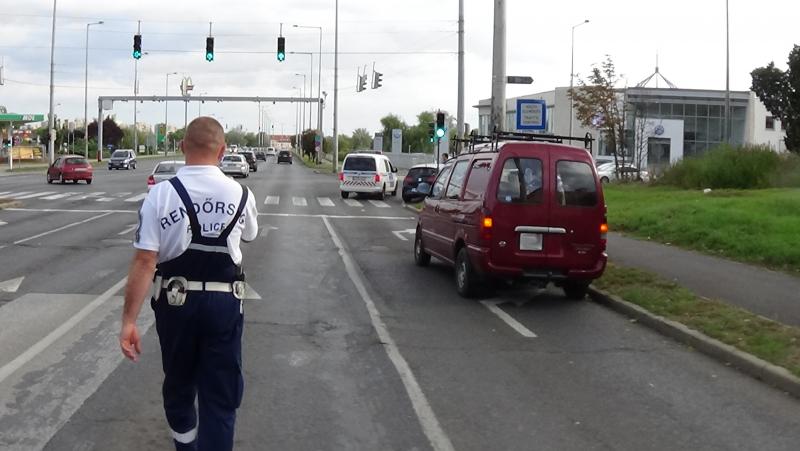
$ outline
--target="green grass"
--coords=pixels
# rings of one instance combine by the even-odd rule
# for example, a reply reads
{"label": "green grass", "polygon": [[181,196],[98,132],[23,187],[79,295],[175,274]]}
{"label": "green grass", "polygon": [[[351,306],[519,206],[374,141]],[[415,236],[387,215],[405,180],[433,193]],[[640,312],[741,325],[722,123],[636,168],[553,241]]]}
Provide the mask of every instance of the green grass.
{"label": "green grass", "polygon": [[732,190],[716,190],[706,195],[701,191],[690,191],[671,188],[612,184],[604,188],[611,230],[624,232],[637,237],[668,243],[710,254],[795,273],[800,272],[800,189]]}
{"label": "green grass", "polygon": [[653,313],[678,322],[718,340],[786,369],[800,377],[800,328],[787,326],[753,314],[745,310],[716,301],[704,299],[673,283],[664,280],[652,274],[635,269],[609,264],[603,277],[593,283],[596,287],[616,295]]}
{"label": "green grass", "polygon": [[314,159],[305,157],[295,153],[295,158],[300,159],[303,164],[308,167],[319,171],[322,173],[333,174],[333,167],[332,163],[324,159],[321,160],[320,164],[315,163]]}
{"label": "green grass", "polygon": [[44,172],[48,168],[48,164],[38,164],[36,165],[18,165],[20,166],[15,165],[13,170],[9,170],[6,166],[4,172],[8,173],[31,172],[40,172],[38,171]]}

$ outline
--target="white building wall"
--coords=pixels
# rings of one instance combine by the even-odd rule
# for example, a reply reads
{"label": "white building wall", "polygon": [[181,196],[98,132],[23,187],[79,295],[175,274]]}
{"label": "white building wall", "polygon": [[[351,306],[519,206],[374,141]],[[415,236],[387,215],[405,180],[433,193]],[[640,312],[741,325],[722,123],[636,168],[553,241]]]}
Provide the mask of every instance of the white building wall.
{"label": "white building wall", "polygon": [[[641,160],[643,165],[647,167],[648,161],[648,140],[652,138],[670,139],[670,163],[673,164],[684,158],[684,124],[683,120],[649,119],[646,123],[643,136],[636,136],[636,149],[640,149],[642,156]],[[634,160],[638,159],[634,154]]]}
{"label": "white building wall", "polygon": [[745,142],[748,144],[766,145],[778,152],[785,152],[786,148],[784,139],[786,135],[782,128],[781,122],[776,118],[774,122],[774,130],[766,129],[766,118],[772,115],[761,101],[755,94],[751,92],[748,107],[748,111],[745,128]]}

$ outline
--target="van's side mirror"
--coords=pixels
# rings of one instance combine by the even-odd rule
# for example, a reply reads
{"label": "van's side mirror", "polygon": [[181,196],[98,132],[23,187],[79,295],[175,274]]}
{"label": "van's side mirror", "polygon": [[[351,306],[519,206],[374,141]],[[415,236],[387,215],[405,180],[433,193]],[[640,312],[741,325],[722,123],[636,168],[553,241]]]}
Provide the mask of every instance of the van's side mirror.
{"label": "van's side mirror", "polygon": [[417,193],[421,195],[428,196],[430,196],[431,192],[431,185],[427,183],[424,182],[417,185]]}
{"label": "van's side mirror", "polygon": [[392,165],[391,169],[393,174],[398,172],[398,168]]}

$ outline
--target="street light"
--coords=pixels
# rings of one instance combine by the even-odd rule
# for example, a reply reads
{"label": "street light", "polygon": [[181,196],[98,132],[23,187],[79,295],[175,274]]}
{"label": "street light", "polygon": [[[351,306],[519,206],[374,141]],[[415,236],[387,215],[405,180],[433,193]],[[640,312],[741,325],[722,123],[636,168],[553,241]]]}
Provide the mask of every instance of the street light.
{"label": "street light", "polygon": [[[292,54],[299,54],[308,55],[310,58],[310,70],[308,78],[309,80],[309,85],[308,96],[312,95],[313,91],[313,52],[289,52]],[[309,104],[309,128],[311,128],[312,116],[311,106]],[[304,108],[305,110],[305,103]]]}
{"label": "street light", "polygon": [[[296,140],[295,147],[299,149],[299,140],[301,135],[300,128],[300,106],[298,102],[296,105]],[[293,86],[292,89],[297,89],[299,92],[298,96],[302,97],[302,89],[299,87]]]}
{"label": "street light", "polygon": [[[322,50],[322,27],[297,25],[296,24],[292,27],[298,28],[317,29],[319,32],[319,51],[318,74],[318,83],[317,98],[320,99],[321,89],[321,72]],[[319,113],[318,117],[317,128],[322,135],[321,125],[321,121],[322,117],[321,108],[319,108]],[[313,86],[311,90],[313,91]],[[338,11],[338,5],[337,8]]]}
{"label": "street light", "polygon": [[572,27],[571,38],[571,58],[570,91],[570,108],[569,131],[568,136],[572,136],[573,130],[573,120],[574,102],[572,97],[574,74],[574,37],[575,29],[587,23],[589,23],[589,19],[585,19],[584,21]]}
{"label": "street light", "polygon": [[[164,144],[165,156],[167,155],[168,149],[167,133],[168,125],[168,102],[165,98],[165,113],[164,136]],[[170,75],[177,75],[177,72],[172,72],[170,73],[166,73],[166,83],[165,96],[168,96],[169,78]]]}
{"label": "street light", "polygon": [[[307,78],[305,74],[296,73],[295,76],[302,76],[304,81],[303,84],[303,88],[301,93],[301,97],[305,97],[306,93],[306,80]],[[305,130],[305,102],[302,102],[302,106],[301,108],[302,110],[301,115],[302,129]],[[310,128],[310,123],[309,126]]]}
{"label": "street light", "polygon": [[[85,84],[84,107],[84,122],[85,158],[88,158],[88,65],[89,43],[89,28],[93,25],[100,25],[104,23],[102,20],[97,22],[89,23],[86,26],[86,35],[85,58]],[[98,152],[97,161],[102,161],[102,152]]]}
{"label": "street light", "polygon": [[[201,110],[201,106],[202,108],[203,101],[201,100],[202,101],[198,101],[198,117],[200,117],[202,115]],[[198,96],[201,97],[208,94],[208,92],[201,92],[203,93],[199,93]]]}

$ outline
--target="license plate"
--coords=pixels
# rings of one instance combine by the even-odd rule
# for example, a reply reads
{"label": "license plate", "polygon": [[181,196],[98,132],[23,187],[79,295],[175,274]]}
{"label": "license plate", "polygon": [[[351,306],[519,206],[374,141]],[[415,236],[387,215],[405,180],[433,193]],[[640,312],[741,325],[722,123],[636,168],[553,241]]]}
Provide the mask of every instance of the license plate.
{"label": "license plate", "polygon": [[85,168],[77,168],[76,167],[75,172],[85,172],[88,170]]}
{"label": "license plate", "polygon": [[359,176],[353,176],[352,179],[353,181],[362,182],[367,181],[368,179],[367,177]]}
{"label": "license plate", "polygon": [[537,251],[542,251],[543,238],[542,234],[534,233],[522,233],[520,236],[520,250]]}

